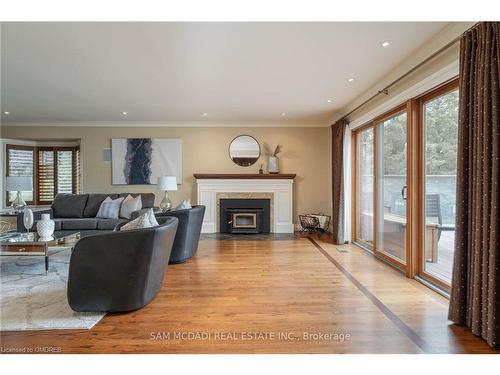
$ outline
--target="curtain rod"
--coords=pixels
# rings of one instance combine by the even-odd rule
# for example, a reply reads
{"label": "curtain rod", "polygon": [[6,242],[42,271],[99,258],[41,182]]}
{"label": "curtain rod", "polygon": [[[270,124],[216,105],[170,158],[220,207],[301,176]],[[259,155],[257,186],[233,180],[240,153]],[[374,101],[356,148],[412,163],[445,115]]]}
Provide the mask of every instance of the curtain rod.
{"label": "curtain rod", "polygon": [[396,79],[383,88],[356,107],[340,118],[340,120],[345,119],[358,110],[377,97],[382,94],[389,95],[388,90],[393,86],[424,65],[428,62],[454,45],[461,39],[464,34],[477,27],[481,22],[477,22],[460,35],[438,50],[429,56],[418,64]]}

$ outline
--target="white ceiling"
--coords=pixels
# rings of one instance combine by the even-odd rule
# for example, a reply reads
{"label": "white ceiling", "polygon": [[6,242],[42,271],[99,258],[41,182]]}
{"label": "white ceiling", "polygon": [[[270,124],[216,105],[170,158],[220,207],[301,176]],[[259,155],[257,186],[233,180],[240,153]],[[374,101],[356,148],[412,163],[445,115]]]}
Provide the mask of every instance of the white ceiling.
{"label": "white ceiling", "polygon": [[[372,85],[400,62],[444,27],[446,23],[416,22],[396,23],[102,23],[1,23],[1,94],[2,122],[136,121],[141,122],[301,122],[324,125],[335,111],[342,108]],[[380,42],[391,40],[391,47],[381,48]],[[355,77],[354,83],[346,82],[349,77]]]}

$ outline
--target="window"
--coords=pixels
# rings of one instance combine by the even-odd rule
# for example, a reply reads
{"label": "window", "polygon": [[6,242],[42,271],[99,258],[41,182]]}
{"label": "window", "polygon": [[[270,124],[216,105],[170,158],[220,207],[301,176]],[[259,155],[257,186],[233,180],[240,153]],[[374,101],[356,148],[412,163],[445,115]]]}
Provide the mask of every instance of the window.
{"label": "window", "polygon": [[58,150],[56,155],[57,163],[57,174],[58,178],[57,189],[57,193],[71,193],[75,191],[73,184],[73,151],[71,150],[64,151]]}
{"label": "window", "polygon": [[374,211],[374,149],[374,138],[373,127],[369,127],[360,131],[355,145],[359,164],[356,170],[357,176],[359,183],[356,187],[357,193],[357,200],[354,201],[357,205],[357,215],[355,227],[356,228],[355,239],[359,241],[362,245],[366,246],[371,249],[373,245]]}
{"label": "window", "polygon": [[407,212],[406,201],[407,179],[407,114],[406,108],[402,111],[379,120],[376,125],[376,154],[377,158],[376,177],[377,206],[376,235],[376,251],[388,256],[403,268],[406,263],[406,242]]}
{"label": "window", "polygon": [[78,180],[79,168],[76,168],[77,160],[79,161],[79,147],[42,147],[37,150],[38,155],[37,192],[37,198],[38,204],[50,204],[57,193],[79,193]]}
{"label": "window", "polygon": [[38,149],[38,161],[37,184],[37,201],[41,204],[45,204],[49,203],[53,200],[54,194],[54,182],[55,178],[54,167],[54,154],[52,150]]}
{"label": "window", "polygon": [[[7,163],[6,171],[8,176],[34,176],[34,159],[35,151],[34,147],[28,146],[7,145],[6,150],[7,155],[6,159]],[[21,192],[22,198],[29,204],[34,204],[33,196],[33,192]],[[17,192],[7,192],[6,196],[7,206],[15,199]]]}
{"label": "window", "polygon": [[438,283],[443,282],[447,286],[451,284],[454,249],[456,194],[456,180],[458,133],[458,109],[459,101],[458,88],[457,84],[451,84],[432,92],[421,99],[420,109],[422,118],[421,127],[423,141],[422,152],[423,163],[422,182],[424,186],[425,197],[423,201],[425,212],[423,227],[425,225],[423,246],[424,250],[421,265],[421,275],[433,282]]}
{"label": "window", "polygon": [[[27,192],[23,193],[23,198],[30,204],[45,205],[50,204],[57,193],[80,193],[80,151],[78,146],[74,147],[34,147],[7,145],[7,171],[8,175],[28,176],[34,176],[34,192]],[[9,193],[7,197],[7,205],[10,205],[11,201],[15,197],[15,193]]]}

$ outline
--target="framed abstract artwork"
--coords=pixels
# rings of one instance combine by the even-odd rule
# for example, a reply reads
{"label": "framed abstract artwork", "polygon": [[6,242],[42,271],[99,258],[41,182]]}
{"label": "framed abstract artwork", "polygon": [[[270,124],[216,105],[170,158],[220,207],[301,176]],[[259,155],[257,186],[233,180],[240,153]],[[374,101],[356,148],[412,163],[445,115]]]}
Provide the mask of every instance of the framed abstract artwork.
{"label": "framed abstract artwork", "polygon": [[158,176],[176,176],[178,182],[182,182],[182,140],[175,138],[114,138],[112,142],[112,184],[117,185],[133,185],[156,184]]}

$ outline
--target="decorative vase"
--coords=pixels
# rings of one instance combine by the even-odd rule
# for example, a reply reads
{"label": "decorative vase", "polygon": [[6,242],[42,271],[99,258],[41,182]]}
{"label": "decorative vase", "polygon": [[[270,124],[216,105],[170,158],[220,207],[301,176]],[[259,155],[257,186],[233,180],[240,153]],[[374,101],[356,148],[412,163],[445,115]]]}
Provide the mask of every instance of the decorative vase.
{"label": "decorative vase", "polygon": [[23,223],[28,233],[29,233],[29,231],[32,227],[34,223],[34,217],[32,209],[26,208],[24,212],[23,219]]}
{"label": "decorative vase", "polygon": [[279,161],[277,157],[275,156],[269,156],[268,168],[268,172],[272,174],[278,174],[279,172]]}
{"label": "decorative vase", "polygon": [[54,232],[54,228],[55,226],[54,221],[50,219],[50,214],[43,214],[41,215],[41,219],[37,224],[37,230],[38,234],[41,239],[47,239],[51,237]]}

